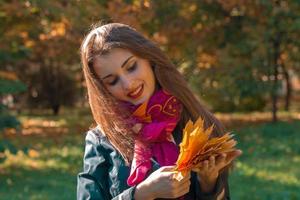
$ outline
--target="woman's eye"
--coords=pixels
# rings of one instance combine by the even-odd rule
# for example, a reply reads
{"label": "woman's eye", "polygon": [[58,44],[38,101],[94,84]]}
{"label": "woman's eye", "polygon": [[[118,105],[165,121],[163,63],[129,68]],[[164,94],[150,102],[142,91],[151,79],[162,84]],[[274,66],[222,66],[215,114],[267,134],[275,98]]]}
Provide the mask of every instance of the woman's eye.
{"label": "woman's eye", "polygon": [[112,86],[116,84],[118,80],[118,78],[116,78],[111,81],[107,83]]}
{"label": "woman's eye", "polygon": [[131,72],[135,70],[137,67],[137,62],[134,62],[133,65],[130,66],[127,70],[127,71]]}

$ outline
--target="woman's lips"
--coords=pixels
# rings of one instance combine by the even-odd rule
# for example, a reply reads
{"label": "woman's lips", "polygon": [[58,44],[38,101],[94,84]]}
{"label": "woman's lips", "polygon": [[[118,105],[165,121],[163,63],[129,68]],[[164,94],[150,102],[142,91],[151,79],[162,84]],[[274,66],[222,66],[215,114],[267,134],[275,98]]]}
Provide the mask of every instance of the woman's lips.
{"label": "woman's lips", "polygon": [[133,99],[135,99],[141,96],[143,92],[144,87],[143,84],[137,88],[133,91],[129,93],[128,94],[127,96]]}

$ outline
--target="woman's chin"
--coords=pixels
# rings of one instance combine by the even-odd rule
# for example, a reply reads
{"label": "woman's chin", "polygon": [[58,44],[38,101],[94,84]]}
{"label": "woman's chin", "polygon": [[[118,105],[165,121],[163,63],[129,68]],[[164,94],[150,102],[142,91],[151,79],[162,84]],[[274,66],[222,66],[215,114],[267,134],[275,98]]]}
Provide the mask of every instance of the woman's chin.
{"label": "woman's chin", "polygon": [[136,100],[132,100],[131,103],[135,105],[137,105],[141,104],[145,102],[150,98],[148,97],[143,97],[141,98]]}
{"label": "woman's chin", "polygon": [[144,91],[144,92],[141,96],[136,99],[130,98],[132,99],[128,99],[128,101],[134,105],[138,105],[143,103],[149,100],[152,95],[153,95],[154,91],[152,92]]}

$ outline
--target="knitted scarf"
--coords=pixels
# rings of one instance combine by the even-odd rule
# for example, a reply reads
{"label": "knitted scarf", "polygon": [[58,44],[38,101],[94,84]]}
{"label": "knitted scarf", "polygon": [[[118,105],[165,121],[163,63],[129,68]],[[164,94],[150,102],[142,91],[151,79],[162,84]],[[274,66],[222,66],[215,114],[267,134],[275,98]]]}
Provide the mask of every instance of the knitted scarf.
{"label": "knitted scarf", "polygon": [[130,174],[127,180],[127,185],[133,186],[143,181],[152,168],[151,159],[155,159],[161,166],[174,165],[179,155],[179,150],[173,138],[172,133],[177,124],[180,119],[182,108],[181,102],[174,96],[163,90],[158,90],[151,96],[149,100],[137,106],[130,106],[129,108],[136,123],[142,124],[142,127],[139,131],[135,141],[133,162],[132,162]]}

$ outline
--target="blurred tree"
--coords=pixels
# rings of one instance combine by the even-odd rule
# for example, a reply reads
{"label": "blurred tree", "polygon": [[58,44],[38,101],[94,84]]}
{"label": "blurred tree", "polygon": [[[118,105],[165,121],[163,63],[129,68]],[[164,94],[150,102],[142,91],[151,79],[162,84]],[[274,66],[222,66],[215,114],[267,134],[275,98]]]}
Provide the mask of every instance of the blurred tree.
{"label": "blurred tree", "polygon": [[98,1],[91,1],[87,2],[77,1],[35,1],[7,1],[0,4],[0,28],[2,33],[0,37],[0,44],[1,50],[0,55],[3,59],[2,67],[16,72],[23,82],[25,82],[29,89],[25,99],[29,100],[29,105],[34,105],[34,107],[51,108],[54,114],[58,114],[61,105],[65,105],[70,106],[74,105],[78,92],[82,87],[82,78],[78,51],[83,33],[93,20],[102,16],[94,10],[102,9]]}
{"label": "blurred tree", "polygon": [[[296,1],[282,0],[262,1],[250,2],[240,2],[234,7],[242,7],[244,5],[245,10],[244,15],[249,17],[253,23],[246,26],[250,33],[253,37],[251,42],[258,42],[257,48],[254,49],[254,57],[250,59],[260,58],[260,62],[257,68],[262,74],[262,78],[268,81],[272,86],[267,92],[271,98],[272,104],[273,122],[277,121],[278,99],[279,88],[284,80],[286,86],[285,107],[288,111],[292,91],[288,71],[299,71],[299,59],[292,58],[293,51],[299,49],[299,38],[300,2]],[[267,69],[266,71],[263,67]]]}
{"label": "blurred tree", "polygon": [[69,106],[74,106],[76,98],[76,92],[77,88],[73,77],[69,73],[69,72],[59,66],[55,66],[52,62],[49,66],[45,65],[40,69],[39,73],[36,73],[31,76],[33,82],[40,83],[31,88],[31,96],[29,96],[29,100],[31,107],[37,107],[44,108],[50,107],[52,110],[54,115],[57,115],[62,105]]}
{"label": "blurred tree", "polygon": [[0,131],[4,129],[5,128],[17,128],[20,124],[20,122],[13,116],[9,114],[9,112],[8,108],[13,105],[13,97],[10,95],[21,92],[26,90],[26,86],[21,82],[19,81],[14,73],[5,71],[0,71]]}
{"label": "blurred tree", "polygon": [[198,94],[211,104],[214,110],[225,111],[239,111],[262,110],[272,98],[274,118],[276,119],[278,86],[284,79],[287,83],[286,108],[290,105],[289,100],[292,93],[288,76],[291,71],[299,71],[299,2],[290,0],[253,1],[247,0],[205,0],[201,1],[189,0],[184,1],[174,0],[157,1],[145,0],[109,0],[67,1],[63,0],[55,1],[32,1],[6,1],[1,4],[0,23],[0,28],[3,33],[0,37],[1,59],[4,63],[5,68],[14,70],[29,87],[28,94],[31,103],[38,103],[43,107],[50,106],[56,114],[63,100],[70,98],[67,104],[71,103],[78,93],[83,96],[83,88],[78,51],[82,36],[91,23],[101,20],[105,22],[119,22],[131,25],[159,44],[164,51],[170,56]]}
{"label": "blurred tree", "polygon": [[[266,104],[268,96],[272,98],[273,121],[276,121],[278,91],[284,76],[288,83],[288,77],[281,58],[289,61],[289,70],[299,71],[299,59],[295,59],[299,48],[299,1],[274,0],[270,1],[235,1],[231,0],[219,1],[194,1],[169,1],[151,2],[149,7],[154,10],[154,16],[151,22],[157,25],[156,33],[152,27],[153,38],[158,35],[169,54],[177,60],[181,69],[192,82],[194,86],[205,99],[217,110],[224,108],[224,102],[227,102],[227,111],[242,110],[261,110]],[[291,88],[287,88],[286,102],[289,106]],[[286,83],[287,87],[291,84]]]}

